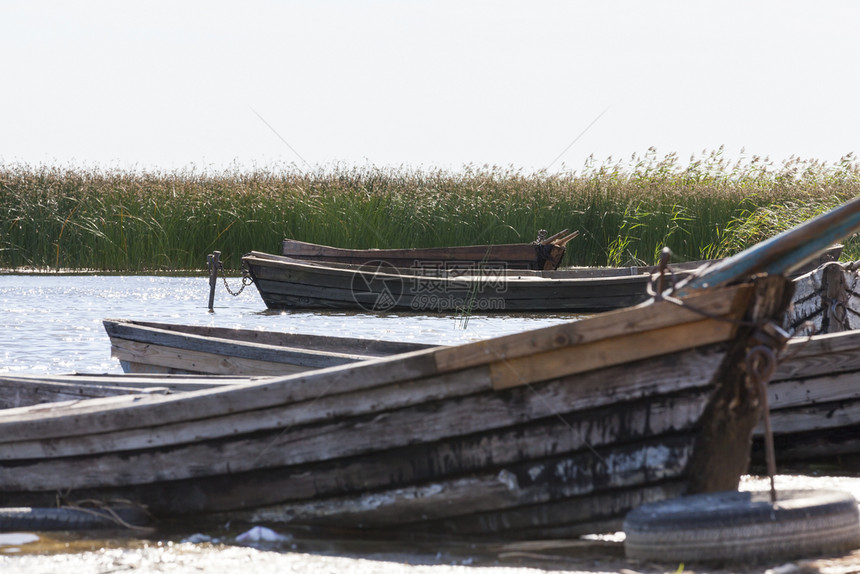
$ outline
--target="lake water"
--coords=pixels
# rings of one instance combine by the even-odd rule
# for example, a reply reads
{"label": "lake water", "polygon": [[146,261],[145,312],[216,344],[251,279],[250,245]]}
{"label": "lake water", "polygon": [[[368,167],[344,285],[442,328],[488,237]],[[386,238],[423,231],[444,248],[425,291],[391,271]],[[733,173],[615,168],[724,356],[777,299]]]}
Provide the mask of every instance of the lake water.
{"label": "lake water", "polygon": [[[575,319],[578,315],[564,314],[530,316],[474,315],[465,318],[454,315],[425,315],[415,314],[383,315],[337,312],[269,312],[252,284],[237,296],[232,296],[219,278],[212,312],[208,310],[209,277],[40,275],[0,275],[0,312],[5,328],[0,339],[0,374],[54,374],[74,372],[101,373],[122,373],[119,362],[110,357],[110,344],[101,320],[119,318],[315,334],[334,335],[441,344],[459,344]],[[234,293],[240,286],[240,280],[234,278],[227,281]]]}
{"label": "lake water", "polygon": [[[208,310],[209,283],[206,277],[38,275],[0,275],[0,311],[4,327],[0,352],[0,374],[121,373],[119,362],[110,357],[110,345],[101,323],[104,318],[121,318],[446,344],[459,344],[575,319],[576,315],[539,315],[535,316],[475,315],[471,316],[398,314],[385,316],[338,312],[268,312],[253,285],[236,297],[230,296],[219,279],[213,313]],[[139,535],[132,533],[0,533],[0,571],[12,573],[102,573],[122,571],[214,574],[244,570],[256,572],[329,572],[437,574],[526,574],[554,572],[653,572],[676,571],[677,567],[625,562],[621,537],[611,537],[588,541],[549,541],[543,545],[482,545],[459,540],[435,540],[419,544],[414,541],[373,540],[339,540],[301,532],[277,531],[275,540],[244,541],[226,526],[223,532]],[[835,487],[848,490],[860,499],[860,479],[846,476],[780,476],[777,485],[808,488]],[[834,572],[858,571],[860,556],[837,560]],[[767,572],[767,566],[752,566],[708,572]],[[744,487],[766,488],[762,479],[748,478]],[[816,562],[813,569],[789,571],[830,571]],[[234,290],[239,288],[239,278],[229,280]]]}

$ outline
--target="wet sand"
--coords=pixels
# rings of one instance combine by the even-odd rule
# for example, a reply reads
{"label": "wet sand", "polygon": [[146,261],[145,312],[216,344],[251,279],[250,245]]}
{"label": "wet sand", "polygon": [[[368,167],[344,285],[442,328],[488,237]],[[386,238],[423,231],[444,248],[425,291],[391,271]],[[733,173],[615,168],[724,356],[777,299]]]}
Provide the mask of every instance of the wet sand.
{"label": "wet sand", "polygon": [[[747,574],[843,574],[860,572],[860,549],[847,555],[815,557],[761,564],[713,565],[709,564],[647,563],[625,559],[622,534],[580,539],[498,543],[473,542],[452,539],[420,540],[359,539],[334,536],[322,537],[303,530],[273,527],[269,530],[255,531],[278,539],[242,540],[242,534],[249,535],[248,529],[205,533],[136,535],[132,533],[58,533],[0,534],[0,572],[12,574],[103,574],[119,572],[198,574],[245,572],[318,572],[368,574],[455,574],[514,574],[559,572],[645,574],[692,572],[704,574],[742,573]],[[782,475],[777,477],[777,488],[840,489],[851,493],[860,501],[860,478],[849,476],[816,476]],[[742,483],[741,489],[766,489],[770,485],[766,479],[746,477]]]}
{"label": "wet sand", "polygon": [[807,574],[818,572],[825,574],[860,572],[860,551],[846,556],[811,558],[773,564],[751,565],[739,564],[723,566],[642,563],[624,559],[622,544],[589,548],[559,543],[557,547],[509,549],[493,558],[481,551],[481,557],[465,557],[442,552],[430,561],[421,556],[377,553],[362,557],[204,543],[173,543],[167,542],[135,547],[113,548],[51,554],[0,555],[0,571],[11,574],[103,574],[119,572],[193,574],[208,573],[240,573],[325,572],[335,574],[451,574],[460,573],[481,574],[515,574],[560,572],[597,574],[601,573],[644,574],[691,572],[716,574],[739,573]]}

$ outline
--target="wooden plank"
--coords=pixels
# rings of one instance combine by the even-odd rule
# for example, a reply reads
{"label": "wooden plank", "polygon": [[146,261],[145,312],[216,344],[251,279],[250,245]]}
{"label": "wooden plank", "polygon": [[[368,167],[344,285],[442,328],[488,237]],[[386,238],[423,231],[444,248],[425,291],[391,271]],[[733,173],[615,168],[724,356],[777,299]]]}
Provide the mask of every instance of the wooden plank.
{"label": "wooden plank", "polygon": [[78,401],[92,398],[139,393],[153,393],[166,394],[170,392],[168,388],[155,386],[145,389],[141,389],[127,386],[75,384],[44,381],[35,381],[7,376],[0,378],[0,409],[7,409],[50,402],[55,403],[63,401]]}
{"label": "wooden plank", "polygon": [[18,384],[26,386],[35,383],[56,383],[72,386],[78,385],[93,386],[122,386],[134,389],[142,389],[155,387],[166,388],[172,391],[187,391],[264,381],[272,377],[244,376],[224,376],[189,374],[153,375],[149,374],[74,373],[72,373],[74,374],[40,375],[0,375],[0,384],[7,384],[11,386]]}
{"label": "wooden plank", "polygon": [[[855,399],[832,403],[814,404],[803,407],[773,411],[771,415],[772,428],[775,435],[798,433],[806,433],[828,429],[842,428],[856,430],[860,425],[860,400]],[[760,434],[762,430],[758,429],[756,434]]]}
{"label": "wooden plank", "polygon": [[846,373],[834,374],[791,380],[773,382],[768,387],[768,399],[772,413],[777,410],[823,402],[845,400],[860,400],[860,375],[856,371]]}
{"label": "wooden plank", "polygon": [[[380,488],[398,488],[413,484],[439,480],[453,474],[471,474],[486,468],[494,468],[531,460],[520,469],[530,479],[537,476],[538,469],[553,466],[544,457],[587,449],[594,457],[602,456],[595,451],[620,441],[633,442],[651,434],[676,433],[693,425],[693,412],[702,410],[703,400],[693,395],[686,395],[680,400],[689,401],[690,409],[686,415],[676,414],[664,417],[666,408],[656,401],[629,405],[630,413],[608,412],[604,409],[586,413],[582,416],[550,417],[522,427],[508,428],[441,441],[413,444],[404,449],[394,449],[364,454],[357,458],[339,459],[293,467],[270,478],[257,474],[250,480],[227,486],[218,481],[206,484],[206,507],[200,510],[222,510],[236,507],[240,501],[253,497],[259,500],[261,490],[271,488],[276,493],[265,499],[270,503],[288,500],[301,500],[341,494],[350,490],[358,492],[374,491]],[[287,493],[275,483],[290,484]],[[203,487],[198,477],[193,486],[196,490]]]}
{"label": "wooden plank", "polygon": [[[675,437],[670,439],[658,439],[642,445],[628,445],[616,448],[597,456],[589,452],[549,459],[549,464],[534,467],[531,475],[523,468],[503,468],[499,471],[416,486],[301,503],[279,505],[273,509],[252,512],[249,518],[267,523],[277,514],[300,522],[312,519],[315,524],[361,524],[366,527],[375,528],[470,515],[495,509],[513,508],[614,489],[620,490],[641,484],[644,475],[656,481],[675,479],[682,473],[692,450],[691,438]],[[552,488],[545,487],[547,482],[553,484]]]}
{"label": "wooden plank", "polygon": [[164,367],[168,373],[179,372],[216,374],[217,375],[240,375],[249,373],[272,376],[292,374],[335,365],[353,363],[370,357],[327,355],[293,352],[281,356],[275,352],[260,354],[266,358],[261,360],[213,352],[197,351],[169,346],[118,340],[114,339],[111,349],[111,356],[119,360],[138,364]]}
{"label": "wooden plank", "polygon": [[738,325],[729,322],[708,319],[697,322],[695,329],[691,330],[689,324],[680,325],[581,344],[575,347],[547,351],[540,354],[502,360],[490,366],[494,389],[502,389],[543,380],[552,376],[575,374],[614,365],[627,363],[658,355],[668,354],[695,347],[725,341],[733,337]]}
{"label": "wooden plank", "polygon": [[[522,481],[539,477],[533,467],[554,465],[544,457],[583,449],[595,456],[603,456],[592,450],[622,440],[630,442],[637,437],[666,432],[674,434],[692,425],[693,411],[701,408],[703,391],[677,397],[693,408],[685,415],[679,413],[664,399],[634,404],[622,412],[612,407],[565,418],[550,416],[524,427],[514,427],[460,437],[450,441],[420,442],[402,449],[383,450],[345,459],[330,460],[283,469],[257,470],[242,476],[234,474],[208,478],[199,476],[185,483],[171,483],[169,497],[156,486],[135,488],[135,494],[153,502],[150,510],[172,512],[170,500],[182,500],[190,511],[213,512],[239,508],[249,499],[261,504],[272,504],[289,500],[301,500],[341,494],[349,491],[364,492],[384,487],[399,487],[440,479],[458,473],[473,473],[485,468],[534,460],[521,466]],[[282,449],[270,448],[267,452],[279,457]],[[119,492],[106,494],[102,489],[102,496],[121,496]],[[663,416],[666,410],[672,411],[672,416]],[[86,471],[86,463],[79,461],[80,466]],[[136,476],[138,471],[131,471],[128,476]],[[88,496],[83,491],[75,495]]]}
{"label": "wooden plank", "polygon": [[[106,319],[102,322],[109,337],[148,343],[164,343],[160,337],[166,333],[181,335],[193,335],[207,340],[214,339],[247,344],[310,350],[320,352],[363,356],[383,356],[429,348],[436,345],[412,342],[390,341],[379,339],[356,338],[244,329],[153,322]],[[197,346],[197,350],[205,349],[205,346]]]}
{"label": "wooden plank", "polygon": [[[349,354],[329,351],[324,349],[304,348],[273,345],[186,333],[174,333],[168,330],[145,327],[138,327],[132,332],[126,329],[126,336],[119,334],[124,329],[117,329],[110,337],[113,344],[121,345],[124,340],[152,345],[156,348],[186,350],[198,357],[205,355],[235,357],[240,359],[261,360],[274,363],[321,368],[373,358],[369,355]],[[139,345],[133,348],[144,350],[146,346]]]}
{"label": "wooden plank", "polygon": [[665,301],[644,305],[638,308],[611,312],[591,317],[587,320],[556,325],[526,334],[516,334],[473,343],[467,346],[452,347],[436,350],[435,357],[439,370],[446,371],[491,361],[510,360],[547,351],[626,336],[658,329],[681,323],[700,323],[704,316],[721,316],[739,313],[749,300],[752,292],[749,286],[738,286],[728,290],[702,294],[688,300],[683,307]]}
{"label": "wooden plank", "polygon": [[802,337],[792,340],[780,356],[778,367],[772,379],[772,385],[781,380],[798,379],[860,370],[860,331],[847,331],[834,336],[833,334],[817,336],[813,338]]}

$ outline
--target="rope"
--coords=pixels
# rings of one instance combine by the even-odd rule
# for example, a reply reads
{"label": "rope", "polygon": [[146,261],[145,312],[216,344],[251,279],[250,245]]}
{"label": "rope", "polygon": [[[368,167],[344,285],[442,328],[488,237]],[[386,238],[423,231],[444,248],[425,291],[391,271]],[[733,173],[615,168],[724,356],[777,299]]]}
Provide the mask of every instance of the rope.
{"label": "rope", "polygon": [[765,345],[756,345],[749,350],[746,359],[746,366],[749,373],[757,387],[762,410],[762,414],[765,430],[764,440],[768,472],[770,483],[771,502],[776,503],[775,476],[776,472],[775,453],[767,393],[767,385],[777,366],[777,360],[773,349]]}

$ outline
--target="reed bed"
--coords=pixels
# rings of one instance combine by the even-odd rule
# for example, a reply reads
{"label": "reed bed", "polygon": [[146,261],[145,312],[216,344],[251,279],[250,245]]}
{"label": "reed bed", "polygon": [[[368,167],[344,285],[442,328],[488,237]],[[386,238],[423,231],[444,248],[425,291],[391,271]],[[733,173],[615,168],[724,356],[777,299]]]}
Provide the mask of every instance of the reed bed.
{"label": "reed bed", "polygon": [[[626,161],[589,162],[579,173],[527,173],[511,168],[467,166],[458,171],[338,166],[307,171],[289,168],[248,170],[148,172],[0,164],[0,268],[92,270],[129,273],[205,272],[207,254],[219,250],[226,269],[238,270],[242,253],[254,250],[278,253],[283,237],[352,248],[419,247],[532,241],[541,228],[553,233],[566,228],[581,233],[569,246],[564,265],[625,265],[654,262],[662,247],[669,246],[676,261],[727,256],[860,194],[860,166],[851,155],[834,164],[796,158],[778,165],[758,156],[729,163],[719,150],[682,164],[673,153],[662,157],[651,151]],[[843,257],[860,259],[860,242],[850,238]]]}

